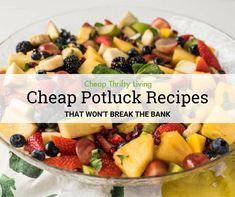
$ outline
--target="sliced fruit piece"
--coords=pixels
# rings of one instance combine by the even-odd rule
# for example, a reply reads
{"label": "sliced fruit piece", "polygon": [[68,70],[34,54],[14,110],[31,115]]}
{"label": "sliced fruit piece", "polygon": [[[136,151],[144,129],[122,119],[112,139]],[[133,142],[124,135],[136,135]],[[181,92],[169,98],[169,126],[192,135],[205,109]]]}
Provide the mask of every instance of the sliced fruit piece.
{"label": "sliced fruit piece", "polygon": [[72,55],[75,55],[80,58],[84,55],[82,53],[78,48],[72,47],[68,47],[64,49],[63,48],[62,55],[62,56],[64,60],[67,56],[68,57]]}
{"label": "sliced fruit piece", "polygon": [[134,131],[134,130],[136,123],[124,123],[117,125],[117,127],[119,132],[127,134],[133,131]]}
{"label": "sliced fruit piece", "polygon": [[95,29],[92,27],[88,25],[83,25],[80,29],[79,35],[77,37],[77,42],[80,43],[84,43],[84,42],[89,40],[91,35],[93,35],[95,33]]}
{"label": "sliced fruit piece", "polygon": [[196,57],[190,53],[183,49],[179,47],[177,47],[174,51],[172,59],[172,64],[175,64],[176,65],[179,61],[184,60],[190,61],[191,62],[195,62]]}
{"label": "sliced fruit piece", "polygon": [[158,123],[143,123],[142,133],[143,132],[144,132],[152,134],[155,130],[158,125]]}
{"label": "sliced fruit piece", "polygon": [[205,155],[201,153],[193,153],[188,155],[187,155],[184,160],[182,165],[184,169],[189,169],[194,168],[201,165],[206,163],[210,161],[208,157]]}
{"label": "sliced fruit piece", "polygon": [[56,55],[51,57],[50,57],[39,62],[39,69],[47,71],[51,71],[55,69],[63,66],[63,64],[64,64],[62,55]]}
{"label": "sliced fruit piece", "polygon": [[13,54],[9,55],[7,62],[9,66],[10,65],[13,63],[17,64],[17,66],[18,66],[22,69],[23,69],[26,63],[33,62],[38,62],[34,60],[29,56],[25,55],[22,53],[15,53],[17,54]]}
{"label": "sliced fruit piece", "polygon": [[174,163],[171,163],[170,162],[168,171],[172,173],[174,173],[179,172],[184,170],[182,167]]}
{"label": "sliced fruit piece", "polygon": [[171,29],[169,28],[162,28],[159,30],[160,36],[160,37],[167,38],[171,37],[173,33]]}
{"label": "sliced fruit piece", "polygon": [[220,123],[204,123],[201,130],[201,134],[213,140],[217,138],[222,138],[228,142],[230,144],[234,143],[235,141],[235,134],[234,136],[235,128],[235,123],[224,123],[226,124]]}
{"label": "sliced fruit piece", "polygon": [[59,36],[59,31],[56,26],[52,21],[50,21],[48,22],[47,33],[52,40],[56,40]]}
{"label": "sliced fruit piece", "polygon": [[150,162],[146,168],[144,174],[142,175],[146,177],[157,176],[161,176],[167,174],[168,170],[168,168],[167,164],[162,161],[158,160],[152,160],[154,161]]}
{"label": "sliced fruit piece", "polygon": [[113,153],[112,147],[113,147],[111,143],[107,142],[109,141],[105,139],[107,138],[104,138],[104,136],[98,133],[98,134],[95,135],[97,141],[97,145],[98,143],[106,153],[111,154]]}
{"label": "sliced fruit piece", "polygon": [[34,35],[29,38],[30,43],[35,46],[40,46],[38,45],[44,44],[50,42],[50,38],[49,35],[45,34],[41,34],[37,35]]}
{"label": "sliced fruit piece", "polygon": [[141,39],[142,44],[148,46],[150,45],[151,47],[153,43],[155,37],[153,33],[150,29],[147,29],[144,33]]}
{"label": "sliced fruit piece", "polygon": [[53,135],[52,140],[56,146],[60,151],[63,155],[76,155],[76,148],[77,140],[75,140],[68,138],[54,136]]}
{"label": "sliced fruit piece", "polygon": [[125,174],[129,177],[140,177],[144,171],[149,162],[153,160],[153,155],[154,145],[152,135],[148,134],[144,135],[142,135],[131,141],[125,145],[123,146],[114,153],[114,159],[116,164],[122,171]]}
{"label": "sliced fruit piece", "polygon": [[122,31],[124,34],[125,35],[130,38],[131,37],[137,34],[136,33],[130,26],[125,26],[122,30]]}
{"label": "sliced fruit piece", "polygon": [[196,70],[196,64],[192,62],[186,60],[183,60],[179,61],[175,68],[175,71],[177,71],[181,73],[189,74],[195,72]]}
{"label": "sliced fruit piece", "polygon": [[205,147],[206,138],[203,136],[195,133],[193,134],[188,137],[187,138],[186,140],[189,145],[194,153],[202,153],[204,151]]}
{"label": "sliced fruit piece", "polygon": [[99,48],[98,53],[99,55],[103,55],[106,50],[106,49],[111,48],[109,46],[102,44],[101,44]]}
{"label": "sliced fruit piece", "polygon": [[213,67],[218,70],[221,70],[221,66],[218,60],[214,54],[210,49],[203,41],[199,40],[198,41],[198,47],[201,58],[202,56],[208,65]]}
{"label": "sliced fruit piece", "polygon": [[102,167],[97,173],[98,176],[107,177],[119,177],[121,174],[122,173],[118,166],[116,165],[112,157],[111,157],[107,155],[102,155],[101,157]]}
{"label": "sliced fruit piece", "polygon": [[114,37],[113,42],[114,46],[116,47],[120,50],[126,53],[132,48],[136,48],[129,42],[127,42],[116,37]]}
{"label": "sliced fruit piece", "polygon": [[43,44],[38,47],[38,51],[42,52],[46,52],[50,54],[56,55],[61,53],[60,49],[54,44],[54,43],[51,42]]}
{"label": "sliced fruit piece", "polygon": [[190,147],[181,135],[177,132],[166,132],[162,133],[160,138],[161,140],[161,142],[157,149],[155,153],[156,158],[170,163],[171,162],[181,165],[183,161],[186,156],[192,153],[192,151]]}
{"label": "sliced fruit piece", "polygon": [[22,135],[27,139],[31,136],[36,132],[37,128],[36,124],[26,123],[0,123],[0,136],[7,141],[9,141],[10,137],[15,134],[20,134]]}
{"label": "sliced fruit piece", "polygon": [[117,36],[119,35],[121,31],[120,30],[116,25],[110,24],[112,25],[107,25],[100,27],[97,28],[98,34],[100,35],[113,36],[111,37]]}
{"label": "sliced fruit piece", "polygon": [[71,138],[75,138],[84,136],[95,133],[99,132],[102,127],[104,127],[107,129],[112,129],[112,123],[60,123],[58,124],[61,134],[62,137]]}
{"label": "sliced fruit piece", "polygon": [[180,134],[182,134],[184,132],[185,128],[182,124],[178,123],[165,123],[167,124],[163,124],[159,126],[156,130],[156,132],[160,135],[165,132],[169,132],[176,131]]}
{"label": "sliced fruit piece", "polygon": [[35,68],[29,68],[26,72],[25,70],[25,74],[36,74],[36,72]]}
{"label": "sliced fruit piece", "polygon": [[163,52],[161,53],[169,54],[173,53],[174,49],[176,48],[178,44],[175,38],[160,38],[162,39],[158,39],[155,43],[155,45],[158,51]]}
{"label": "sliced fruit piece", "polygon": [[207,73],[210,73],[211,72],[209,67],[206,62],[203,58],[199,56],[199,57],[196,58],[196,71]]}
{"label": "sliced fruit piece", "polygon": [[191,123],[193,124],[189,124],[185,130],[184,129],[183,136],[185,137],[189,137],[191,135],[200,131],[202,125],[199,123]]}
{"label": "sliced fruit piece", "polygon": [[161,70],[166,74],[173,74],[174,72],[174,70],[164,66],[158,65]]}
{"label": "sliced fruit piece", "polygon": [[149,29],[150,25],[146,23],[139,22],[135,22],[137,23],[132,24],[132,28],[137,32],[143,35],[146,30]]}
{"label": "sliced fruit piece", "polygon": [[70,170],[70,171],[78,169],[81,169],[82,167],[82,165],[78,157],[76,156],[57,156],[59,157],[54,157],[43,160],[45,161],[43,162],[51,166],[53,166],[59,168],[61,168],[65,170]]}
{"label": "sliced fruit piece", "polygon": [[97,36],[95,39],[96,43],[103,44],[109,46],[112,44],[112,38],[113,37],[104,35],[102,36]]}
{"label": "sliced fruit piece", "polygon": [[61,137],[61,134],[58,132],[42,132],[42,137],[44,144],[46,144],[51,141],[52,141],[54,136],[59,137]]}
{"label": "sliced fruit piece", "polygon": [[160,58],[166,63],[170,62],[172,60],[172,56],[170,55],[165,54],[159,51],[155,48],[152,50],[152,52],[155,56]]}
{"label": "sliced fruit piece", "polygon": [[101,63],[104,63],[104,60],[93,47],[89,46],[87,48],[86,54],[85,52],[84,56],[86,59],[87,60],[89,59],[97,61]]}
{"label": "sliced fruit piece", "polygon": [[131,25],[139,20],[130,12],[127,12],[127,14],[126,12],[118,23],[118,28],[121,29],[125,26],[127,26]]}
{"label": "sliced fruit piece", "polygon": [[88,59],[86,60],[85,61],[79,68],[78,71],[80,74],[91,74],[95,67],[101,63],[95,60],[89,59]]}
{"label": "sliced fruit piece", "polygon": [[84,174],[91,175],[95,175],[95,169],[93,167],[84,165],[82,167],[82,171]]}
{"label": "sliced fruit piece", "polygon": [[129,56],[120,50],[116,48],[109,48],[106,50],[105,51],[103,55],[103,57],[107,65],[107,66],[111,67],[112,60],[117,57],[124,57],[126,60],[128,57]]}
{"label": "sliced fruit piece", "polygon": [[44,151],[44,145],[41,133],[39,132],[34,133],[32,136],[30,136],[26,142],[26,144],[24,148],[24,149],[30,153],[31,153],[35,150]]}
{"label": "sliced fruit piece", "polygon": [[154,19],[152,23],[151,22],[151,27],[159,29],[165,28],[169,28],[170,29],[171,28],[170,24],[164,19],[159,17],[155,19]]}
{"label": "sliced fruit piece", "polygon": [[[7,68],[6,73],[7,74],[22,74],[25,72],[15,63],[13,63]],[[4,83],[6,80],[5,78]]]}

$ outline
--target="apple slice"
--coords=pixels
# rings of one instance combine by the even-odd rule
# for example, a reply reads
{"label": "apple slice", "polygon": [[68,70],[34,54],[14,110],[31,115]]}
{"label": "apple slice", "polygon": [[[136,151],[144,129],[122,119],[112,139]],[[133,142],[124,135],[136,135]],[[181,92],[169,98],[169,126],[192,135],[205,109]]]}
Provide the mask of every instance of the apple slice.
{"label": "apple slice", "polygon": [[128,26],[133,24],[134,23],[138,21],[138,20],[131,12],[127,12],[123,15],[122,19],[118,22],[118,28],[122,29],[124,26]]}
{"label": "apple slice", "polygon": [[189,74],[194,72],[195,70],[196,72],[196,64],[190,61],[185,60],[181,60],[180,63],[179,61],[175,68],[175,71],[177,71],[181,73]]}
{"label": "apple slice", "polygon": [[42,52],[46,52],[50,54],[56,55],[61,53],[60,49],[54,44],[54,43],[51,42],[43,44],[38,47],[38,51]]}
{"label": "apple slice", "polygon": [[120,50],[116,48],[110,48],[106,49],[103,55],[103,57],[107,65],[107,66],[111,67],[111,63],[114,58],[119,57],[124,57],[126,60],[128,57],[128,55],[127,55],[123,52]]}
{"label": "apple slice", "polygon": [[119,35],[120,34],[120,30],[116,25],[110,24],[112,25],[108,25],[97,28],[98,34],[100,35],[115,36]]}
{"label": "apple slice", "polygon": [[39,66],[39,69],[47,71],[51,71],[62,66],[63,66],[64,62],[63,61],[62,55],[57,55],[53,56],[41,61],[40,62],[38,66]]}
{"label": "apple slice", "polygon": [[109,46],[102,44],[101,44],[98,51],[98,54],[103,55],[103,53],[107,50],[105,49],[111,48]]}
{"label": "apple slice", "polygon": [[173,53],[173,52],[177,45],[178,44],[175,38],[162,38],[158,40],[155,43],[155,45],[158,51],[163,52],[161,53],[169,54]]}
{"label": "apple slice", "polygon": [[132,27],[133,29],[139,33],[141,33],[143,35],[146,30],[150,27],[149,24],[144,23],[140,22],[137,22],[133,24]]}
{"label": "apple slice", "polygon": [[44,44],[50,42],[50,38],[49,35],[45,34],[41,34],[37,35],[34,35],[29,38],[30,43],[35,46],[40,46],[38,45]]}
{"label": "apple slice", "polygon": [[59,31],[56,26],[52,21],[49,21],[48,23],[47,32],[49,36],[52,40],[56,40],[59,36]]}
{"label": "apple slice", "polygon": [[170,29],[171,28],[170,24],[164,19],[159,17],[155,19],[154,19],[152,23],[151,22],[151,27],[159,29],[164,28],[169,28]]}
{"label": "apple slice", "polygon": [[154,36],[153,32],[149,29],[147,29],[144,33],[141,39],[142,44],[144,45],[148,45],[152,46],[154,40]]}

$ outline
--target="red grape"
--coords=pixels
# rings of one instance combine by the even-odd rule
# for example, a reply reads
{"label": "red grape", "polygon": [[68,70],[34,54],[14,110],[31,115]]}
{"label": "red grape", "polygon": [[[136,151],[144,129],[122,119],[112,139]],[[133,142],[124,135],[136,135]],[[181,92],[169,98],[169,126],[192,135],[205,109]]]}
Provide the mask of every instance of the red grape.
{"label": "red grape", "polygon": [[89,164],[91,156],[91,152],[96,148],[95,144],[90,140],[84,138],[79,140],[78,141],[76,145],[76,151],[77,155],[82,163],[83,164],[87,165],[88,164]]}
{"label": "red grape", "polygon": [[201,153],[193,153],[185,157],[184,162],[183,160],[183,165],[184,169],[190,169],[198,166],[208,162],[210,161],[208,157],[205,155]]}
{"label": "red grape", "polygon": [[153,160],[153,161],[149,163],[145,170],[144,175],[145,177],[156,176],[160,176],[166,174],[168,172],[168,168],[167,163],[166,165],[163,161],[157,160]]}
{"label": "red grape", "polygon": [[59,54],[61,53],[60,49],[53,43],[51,42],[49,43],[43,44],[38,47],[38,51],[43,52],[48,52],[46,53],[57,55],[55,54]]}

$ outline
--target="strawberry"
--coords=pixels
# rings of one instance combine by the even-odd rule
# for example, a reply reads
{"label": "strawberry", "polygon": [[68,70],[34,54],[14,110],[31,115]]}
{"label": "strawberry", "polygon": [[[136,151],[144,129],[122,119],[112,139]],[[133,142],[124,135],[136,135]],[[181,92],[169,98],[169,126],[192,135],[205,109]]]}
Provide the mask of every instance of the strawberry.
{"label": "strawberry", "polygon": [[180,133],[181,134],[184,132],[185,128],[182,124],[178,123],[165,123],[167,124],[163,124],[158,127],[155,132],[157,132],[159,135],[163,133],[163,132],[167,132],[176,131]]}
{"label": "strawberry", "polygon": [[196,71],[208,73],[210,73],[210,71],[209,67],[206,62],[203,58],[199,56],[199,57],[196,58],[196,65],[197,63],[196,67]]}
{"label": "strawberry", "polygon": [[110,143],[114,145],[118,145],[123,142],[125,142],[125,141],[120,135],[116,134],[115,134],[109,139],[108,139]]}
{"label": "strawberry", "polygon": [[102,36],[97,36],[95,40],[97,42],[95,43],[103,44],[109,46],[112,44],[112,38],[113,37],[104,35]]}
{"label": "strawberry", "polygon": [[35,150],[44,151],[44,145],[41,133],[39,132],[34,133],[31,137],[29,137],[27,141],[24,149],[30,153]]}
{"label": "strawberry", "polygon": [[61,153],[61,154],[66,155],[76,155],[76,148],[77,140],[75,140],[68,138],[53,136],[52,138],[54,143]]}
{"label": "strawberry", "polygon": [[181,37],[186,41],[188,41],[190,37],[194,36],[190,34],[184,34],[186,35],[179,36]]}
{"label": "strawberry", "polygon": [[47,164],[58,168],[61,168],[65,170],[74,170],[79,168],[80,169],[82,168],[82,164],[77,156],[59,156],[55,157],[52,157],[45,160],[43,161]]}
{"label": "strawberry", "polygon": [[218,70],[221,70],[221,66],[218,60],[214,54],[211,50],[203,41],[199,40],[198,41],[198,47],[201,58],[202,56],[208,65],[209,66],[213,67]]}
{"label": "strawberry", "polygon": [[97,173],[98,176],[107,177],[119,177],[121,174],[122,173],[118,166],[116,166],[116,163],[115,165],[113,158],[105,154],[104,153],[101,157],[102,165],[102,167],[100,171],[98,172]]}
{"label": "strawberry", "polygon": [[155,19],[154,19],[152,23],[151,22],[151,27],[159,29],[166,28],[171,28],[170,24],[164,19],[159,17]]}

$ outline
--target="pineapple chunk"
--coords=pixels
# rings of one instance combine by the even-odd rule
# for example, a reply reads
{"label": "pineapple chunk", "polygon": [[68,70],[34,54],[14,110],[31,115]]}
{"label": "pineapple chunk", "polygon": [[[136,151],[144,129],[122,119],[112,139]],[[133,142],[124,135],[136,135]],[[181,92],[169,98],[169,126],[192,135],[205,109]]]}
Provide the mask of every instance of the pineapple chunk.
{"label": "pineapple chunk", "polygon": [[58,132],[42,132],[42,137],[44,144],[46,144],[50,141],[52,141],[52,137],[56,136],[57,137],[61,137],[61,134]]}
{"label": "pineapple chunk", "polygon": [[89,135],[90,134],[96,133],[100,131],[101,127],[104,127],[108,129],[112,129],[112,123],[64,123],[64,122],[58,124],[60,132],[62,137],[69,138],[75,138]]}
{"label": "pineapple chunk", "polygon": [[119,132],[127,134],[133,131],[134,131],[134,126],[135,128],[136,123],[123,123],[117,126],[117,127],[119,131]]}
{"label": "pineapple chunk", "polygon": [[138,20],[131,12],[127,12],[123,15],[122,19],[118,22],[118,28],[122,29],[124,26],[132,25],[134,23],[138,21]]}
{"label": "pineapple chunk", "polygon": [[213,140],[217,138],[222,138],[228,142],[230,144],[234,143],[235,141],[235,123],[204,123],[201,130],[201,134]]}
{"label": "pineapple chunk", "polygon": [[170,163],[171,162],[181,165],[183,161],[186,156],[192,153],[192,151],[190,147],[181,135],[177,132],[173,132],[175,131],[171,132],[164,132],[161,136],[161,142],[157,149],[155,153],[157,158],[159,159]]}
{"label": "pineapple chunk", "polygon": [[93,47],[89,46],[88,47],[86,53],[84,55],[86,59],[90,59],[95,60],[101,63],[104,63],[104,60],[103,59]]}
{"label": "pineapple chunk", "polygon": [[91,74],[94,69],[97,65],[101,64],[101,63],[95,60],[91,59],[86,59],[88,60],[84,60],[86,61],[79,67],[78,72],[81,74]]}
{"label": "pineapple chunk", "polygon": [[41,61],[40,62],[38,66],[39,66],[39,69],[47,71],[51,71],[55,69],[63,66],[63,64],[64,64],[62,55],[57,55],[50,57]]}
{"label": "pineapple chunk", "polygon": [[39,61],[35,61],[29,56],[25,55],[22,53],[15,53],[17,54],[12,54],[9,56],[7,61],[8,65],[11,65],[13,63],[17,64],[21,69],[23,69],[26,63],[32,62],[36,62],[36,63]]}
{"label": "pineapple chunk", "polygon": [[59,36],[59,31],[55,24],[51,21],[48,22],[47,32],[49,36],[52,40],[56,40]]}
{"label": "pineapple chunk", "polygon": [[186,139],[186,140],[189,145],[194,153],[202,153],[204,151],[205,147],[206,138],[203,136],[195,133],[191,135]]}
{"label": "pineapple chunk", "polygon": [[149,162],[153,161],[153,155],[154,145],[152,135],[148,134],[144,135],[142,135],[128,143],[119,149],[114,153],[114,159],[117,166],[121,169],[123,173],[127,175],[127,177],[140,177],[144,171]]}
{"label": "pineapple chunk", "polygon": [[78,43],[82,43],[88,40],[89,40],[90,36],[90,35],[94,34],[95,30],[94,28],[88,25],[85,25],[80,28],[80,32],[78,36],[77,37],[77,41]]}
{"label": "pineapple chunk", "polygon": [[173,74],[174,72],[174,70],[166,67],[167,66],[164,66],[158,65],[160,69],[165,73],[163,74]]}
{"label": "pineapple chunk", "polygon": [[35,46],[38,46],[42,44],[48,43],[50,42],[50,38],[49,35],[45,34],[40,34],[38,35],[34,35],[29,38],[30,43]]}
{"label": "pineapple chunk", "polygon": [[175,65],[180,61],[183,60],[188,60],[186,61],[194,62],[195,64],[196,57],[190,53],[180,47],[177,47],[174,51],[172,59],[172,64],[176,64]]}
{"label": "pineapple chunk", "polygon": [[66,57],[70,57],[68,56],[74,55],[80,58],[84,55],[82,53],[78,48],[72,47],[69,47],[65,48],[62,52],[62,56],[64,60]]}
{"label": "pineapple chunk", "polygon": [[158,31],[161,31],[159,32],[161,37],[166,38],[168,38],[173,34],[171,29],[167,28],[162,28]]}
{"label": "pineapple chunk", "polygon": [[[120,50],[126,53],[132,48],[135,48],[131,43],[124,41],[116,37],[114,37],[113,42],[114,46],[116,47]],[[137,50],[139,50],[138,48]]]}

